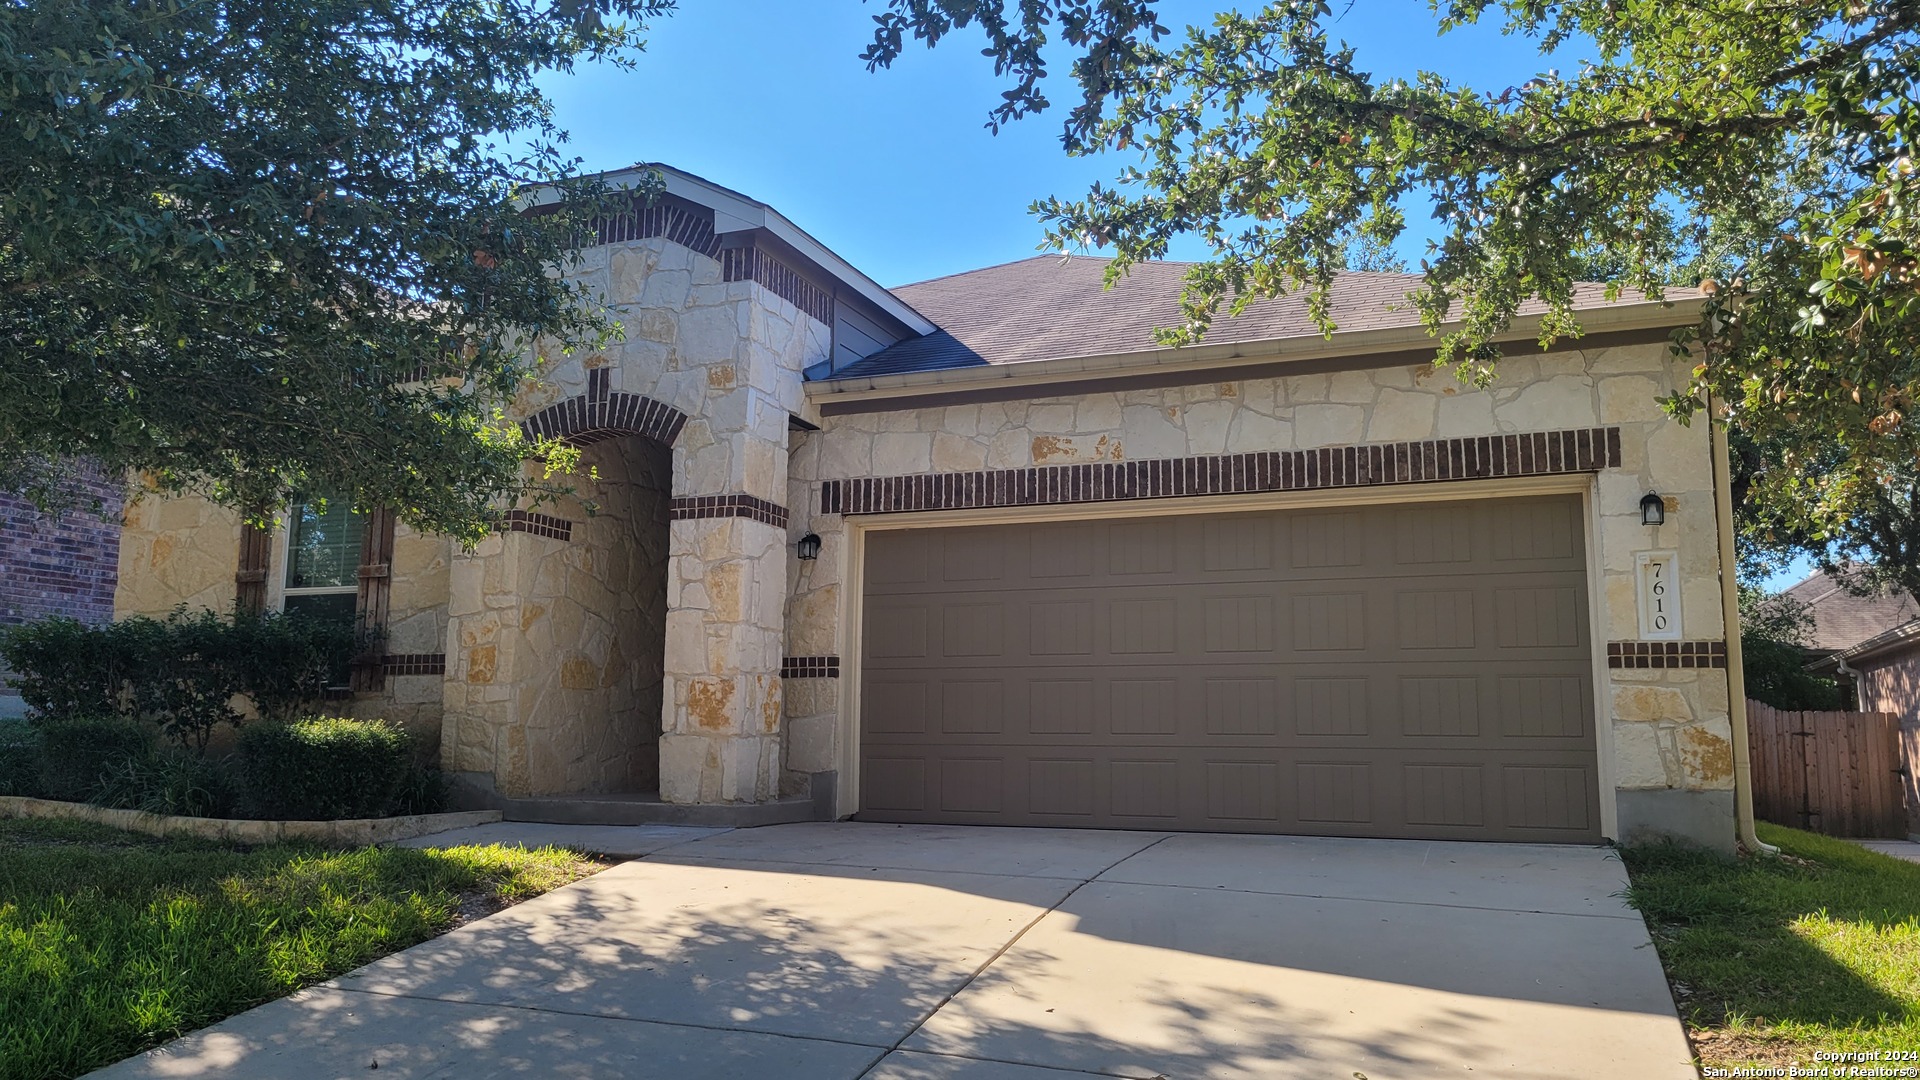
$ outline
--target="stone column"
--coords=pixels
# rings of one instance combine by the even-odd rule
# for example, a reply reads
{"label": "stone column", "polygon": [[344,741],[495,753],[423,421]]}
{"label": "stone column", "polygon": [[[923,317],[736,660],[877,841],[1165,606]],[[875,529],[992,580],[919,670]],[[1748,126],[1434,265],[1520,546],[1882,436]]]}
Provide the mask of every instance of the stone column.
{"label": "stone column", "polygon": [[750,352],[746,361],[709,366],[705,416],[689,423],[675,447],[675,498],[670,547],[665,686],[660,754],[661,796],[674,803],[762,802],[778,797],[782,711],[780,672],[787,577],[786,443],[788,414],[777,398],[778,367],[771,362],[755,362]]}

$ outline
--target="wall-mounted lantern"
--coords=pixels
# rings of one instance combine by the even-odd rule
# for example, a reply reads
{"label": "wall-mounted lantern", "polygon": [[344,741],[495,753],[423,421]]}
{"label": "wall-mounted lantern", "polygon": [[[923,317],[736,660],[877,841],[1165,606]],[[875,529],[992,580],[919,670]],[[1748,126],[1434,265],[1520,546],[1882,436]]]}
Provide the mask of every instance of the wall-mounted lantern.
{"label": "wall-mounted lantern", "polygon": [[1664,499],[1658,494],[1651,491],[1640,500],[1640,506],[1643,524],[1649,526],[1659,526],[1665,523],[1666,508]]}
{"label": "wall-mounted lantern", "polygon": [[817,534],[809,533],[797,542],[797,555],[800,560],[814,560],[818,558],[822,544],[821,538]]}

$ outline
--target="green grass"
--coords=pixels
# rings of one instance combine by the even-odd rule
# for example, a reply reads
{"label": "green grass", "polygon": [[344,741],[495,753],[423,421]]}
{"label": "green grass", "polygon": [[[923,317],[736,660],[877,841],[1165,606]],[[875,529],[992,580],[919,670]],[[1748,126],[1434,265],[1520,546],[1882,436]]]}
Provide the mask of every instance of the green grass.
{"label": "green grass", "polygon": [[1632,878],[1628,899],[1645,915],[1703,1065],[1811,1063],[1814,1050],[1920,1051],[1920,866],[1887,857],[1844,841],[1762,824],[1760,838],[1781,848],[1784,857],[1747,856],[1737,860],[1677,847],[1640,847],[1623,852]]}
{"label": "green grass", "polygon": [[599,865],[565,850],[468,847],[435,852],[391,847],[336,851],[285,845],[241,850],[199,841],[161,840],[70,822],[0,820],[0,1076],[13,1080],[72,1077],[441,933],[456,923],[464,903],[488,909],[541,893],[596,871]]}

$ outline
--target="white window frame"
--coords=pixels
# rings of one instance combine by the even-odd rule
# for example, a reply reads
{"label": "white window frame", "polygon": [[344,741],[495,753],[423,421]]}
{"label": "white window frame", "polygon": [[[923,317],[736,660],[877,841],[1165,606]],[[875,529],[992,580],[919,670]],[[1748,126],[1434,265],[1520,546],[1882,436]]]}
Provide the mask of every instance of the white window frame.
{"label": "white window frame", "polygon": [[285,613],[288,597],[351,595],[358,597],[359,585],[357,581],[346,586],[292,587],[287,584],[291,569],[290,540],[297,509],[305,503],[296,502],[288,505],[276,534],[273,551],[273,560],[269,565],[269,579],[274,588],[270,591],[269,602],[274,610]]}

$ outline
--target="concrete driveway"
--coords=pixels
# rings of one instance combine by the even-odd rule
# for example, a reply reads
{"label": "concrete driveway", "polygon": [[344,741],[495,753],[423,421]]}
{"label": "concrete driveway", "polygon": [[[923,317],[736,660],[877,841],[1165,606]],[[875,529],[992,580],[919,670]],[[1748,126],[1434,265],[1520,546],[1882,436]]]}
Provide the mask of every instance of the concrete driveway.
{"label": "concrete driveway", "polygon": [[96,1074],[107,1077],[741,1077],[1062,1080],[1073,1076],[1323,1078],[1513,1077],[1675,1079],[1696,1075],[1645,925],[1619,898],[1626,874],[1613,854],[1596,848],[831,823],[732,831],[621,830],[619,848],[650,854]]}

